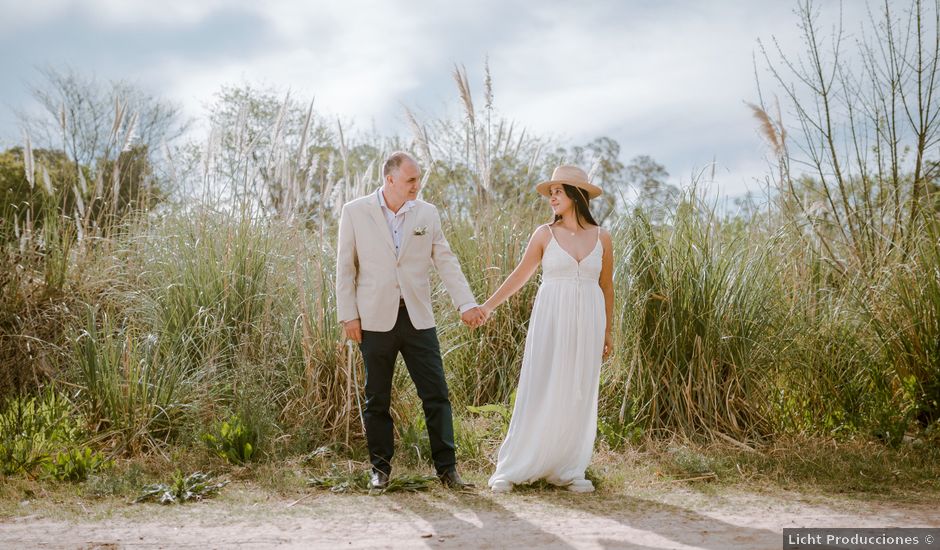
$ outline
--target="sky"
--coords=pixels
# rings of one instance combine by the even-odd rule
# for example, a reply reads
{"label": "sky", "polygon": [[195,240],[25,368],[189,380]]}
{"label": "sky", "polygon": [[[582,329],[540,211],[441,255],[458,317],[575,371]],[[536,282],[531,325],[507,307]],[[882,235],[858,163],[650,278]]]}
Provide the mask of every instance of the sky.
{"label": "sky", "polygon": [[[756,43],[775,38],[788,55],[802,52],[794,0],[608,1],[577,2],[482,0],[473,2],[276,0],[267,2],[208,0],[0,0],[0,148],[21,144],[22,138],[15,113],[36,110],[28,85],[41,81],[37,67],[67,67],[102,80],[127,80],[155,95],[179,103],[187,116],[205,120],[206,106],[223,85],[256,84],[291,90],[295,97],[314,97],[317,113],[351,122],[354,128],[386,135],[411,135],[401,106],[406,105],[421,117],[443,116],[460,110],[452,74],[455,64],[465,65],[476,98],[482,98],[483,62],[489,60],[497,111],[536,135],[551,137],[566,145],[584,144],[603,135],[619,141],[622,161],[647,154],[666,167],[674,184],[687,183],[695,173],[715,167],[714,191],[726,197],[761,191],[769,153],[746,102],[757,102],[754,56],[765,96],[773,92]],[[865,14],[865,2],[851,0],[841,5],[846,28],[853,32]],[[841,6],[835,0],[818,1],[824,24],[836,21]]]}

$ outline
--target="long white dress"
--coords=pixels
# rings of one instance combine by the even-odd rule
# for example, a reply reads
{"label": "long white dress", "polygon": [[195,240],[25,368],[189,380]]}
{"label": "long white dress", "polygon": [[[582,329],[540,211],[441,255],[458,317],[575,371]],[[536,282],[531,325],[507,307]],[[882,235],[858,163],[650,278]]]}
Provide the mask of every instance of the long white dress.
{"label": "long white dress", "polygon": [[489,480],[490,488],[499,481],[520,484],[543,479],[555,485],[589,484],[583,477],[591,459],[597,426],[597,399],[606,324],[605,301],[599,282],[603,251],[599,237],[593,249],[581,262],[577,262],[556,240],[553,232],[542,258],[542,281],[536,296],[527,333],[516,399],[507,436],[499,450],[496,470]]}

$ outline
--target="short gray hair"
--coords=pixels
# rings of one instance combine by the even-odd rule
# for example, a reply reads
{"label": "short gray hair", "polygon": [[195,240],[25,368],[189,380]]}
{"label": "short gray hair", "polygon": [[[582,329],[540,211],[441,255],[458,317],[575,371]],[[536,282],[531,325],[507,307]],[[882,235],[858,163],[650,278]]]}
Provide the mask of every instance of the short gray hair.
{"label": "short gray hair", "polygon": [[417,165],[417,161],[410,153],[403,151],[395,151],[386,158],[383,165],[383,179],[389,175],[394,170],[398,169],[402,163],[406,160],[413,162]]}

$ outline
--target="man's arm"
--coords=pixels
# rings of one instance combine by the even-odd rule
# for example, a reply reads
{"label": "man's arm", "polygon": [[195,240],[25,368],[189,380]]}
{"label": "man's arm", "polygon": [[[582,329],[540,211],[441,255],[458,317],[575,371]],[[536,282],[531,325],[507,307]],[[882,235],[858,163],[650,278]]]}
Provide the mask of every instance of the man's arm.
{"label": "man's arm", "polygon": [[336,275],[335,283],[336,289],[337,317],[343,323],[347,337],[357,341],[361,341],[361,334],[359,324],[359,314],[356,302],[356,283],[358,271],[358,264],[355,237],[351,216],[346,206],[344,206],[341,215],[337,244]]}

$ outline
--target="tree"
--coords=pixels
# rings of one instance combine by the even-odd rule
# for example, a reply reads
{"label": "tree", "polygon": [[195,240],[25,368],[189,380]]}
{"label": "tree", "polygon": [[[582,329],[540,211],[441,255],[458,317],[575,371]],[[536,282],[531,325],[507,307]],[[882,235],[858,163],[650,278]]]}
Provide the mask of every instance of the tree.
{"label": "tree", "polygon": [[[32,187],[36,181],[42,182],[50,194],[56,196],[57,213],[77,223],[75,234],[80,238],[87,230],[100,234],[109,232],[113,224],[135,209],[149,208],[166,196],[170,183],[166,173],[176,168],[159,151],[170,153],[175,142],[189,127],[183,120],[178,106],[151,96],[136,86],[123,81],[101,84],[92,76],[85,76],[69,69],[44,68],[40,72],[44,80],[32,86],[31,93],[44,110],[38,115],[19,115],[27,137],[23,150],[26,172],[32,171],[26,179]],[[55,166],[41,155],[40,151],[56,151]],[[34,143],[37,154],[30,156]]]}
{"label": "tree", "polygon": [[[314,115],[313,101],[301,102],[284,93],[245,84],[240,86],[223,86],[208,111],[214,137],[210,157],[212,168],[204,174],[205,183],[236,203],[252,203],[268,214],[301,217],[312,221],[331,216],[330,201],[336,191],[342,191],[371,166],[377,164],[378,148],[367,144],[349,145],[338,122],[335,131]],[[349,197],[337,197],[338,203]]]}
{"label": "tree", "polygon": [[678,203],[680,196],[679,188],[667,182],[668,174],[664,166],[659,164],[653,159],[646,155],[639,155],[632,159],[626,169],[626,181],[637,193],[636,206],[644,211],[653,225],[660,225],[666,222],[670,213]]}
{"label": "tree", "polygon": [[[778,163],[777,181],[783,209],[799,226],[809,228],[835,266],[850,260],[869,271],[885,264],[891,255],[907,256],[917,239],[913,233],[931,188],[931,153],[940,141],[940,106],[935,97],[940,88],[940,1],[910,0],[906,12],[898,16],[892,3],[885,0],[877,13],[872,13],[852,52],[840,23],[830,38],[820,32],[819,11],[811,0],[801,0],[796,9],[805,50],[801,56],[789,56],[774,42],[776,56],[772,56],[763,43],[759,43],[767,67],[796,122],[785,126],[779,107],[772,109],[760,94],[760,105],[751,105]],[[831,237],[820,232],[816,224],[806,223],[821,207],[833,221],[836,232]],[[807,189],[801,174],[794,171],[804,166],[819,185]]]}
{"label": "tree", "polygon": [[86,76],[68,68],[62,69],[47,67],[39,70],[42,81],[31,85],[31,94],[44,110],[38,115],[19,114],[19,120],[36,147],[63,150],[76,165],[92,166],[95,162],[112,160],[129,147],[145,147],[150,156],[176,141],[189,129],[189,122],[183,120],[180,106],[154,97],[127,81],[111,81],[103,85],[93,76]]}

